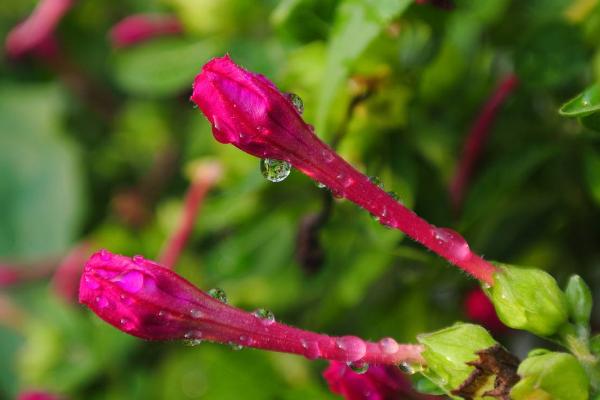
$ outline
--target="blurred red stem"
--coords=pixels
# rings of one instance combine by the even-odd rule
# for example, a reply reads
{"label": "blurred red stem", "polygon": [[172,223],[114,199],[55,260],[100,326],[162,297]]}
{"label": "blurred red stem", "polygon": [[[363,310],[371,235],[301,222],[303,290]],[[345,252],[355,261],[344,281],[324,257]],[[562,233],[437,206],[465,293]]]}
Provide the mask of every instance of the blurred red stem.
{"label": "blurred red stem", "polygon": [[492,95],[484,105],[469,132],[463,146],[462,153],[457,169],[449,188],[450,195],[453,206],[456,211],[460,209],[473,172],[474,166],[480,158],[490,133],[490,129],[500,108],[507,98],[518,85],[518,77],[512,74],[503,79],[494,91]]}

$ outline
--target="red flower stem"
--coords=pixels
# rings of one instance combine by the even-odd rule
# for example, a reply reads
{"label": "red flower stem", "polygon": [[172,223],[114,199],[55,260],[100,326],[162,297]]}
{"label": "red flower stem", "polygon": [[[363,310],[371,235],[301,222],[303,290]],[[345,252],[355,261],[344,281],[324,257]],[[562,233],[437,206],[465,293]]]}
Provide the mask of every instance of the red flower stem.
{"label": "red flower stem", "polygon": [[195,176],[185,196],[183,212],[178,226],[174,232],[168,239],[163,250],[160,258],[160,262],[163,266],[173,269],[177,262],[193,230],[194,224],[204,199],[207,193],[219,179],[221,174],[221,166],[217,163],[210,163],[199,166],[196,171]]}
{"label": "red flower stem", "polygon": [[421,355],[423,349],[421,345],[409,344],[399,344],[389,337],[378,342],[369,342],[355,336],[343,336],[339,337],[316,333],[300,329],[277,322],[267,322],[248,312],[232,307],[224,305],[228,310],[221,310],[217,319],[210,322],[211,329],[203,329],[201,338],[223,343],[232,343],[247,347],[279,352],[301,355],[311,359],[319,358],[334,361],[352,362],[372,364],[384,364],[397,365],[404,362],[424,364],[424,360]]}
{"label": "red flower stem", "polygon": [[[493,276],[496,271],[495,267],[470,250],[467,242],[458,233],[446,228],[440,228],[430,224],[374,183],[365,175],[359,172],[314,135],[303,135],[302,139],[309,140],[313,143],[302,143],[301,147],[314,149],[309,160],[300,154],[293,154],[290,159],[303,161],[294,163],[294,166],[309,176],[319,180],[331,189],[334,195],[348,199],[376,216],[381,224],[400,230],[410,237],[479,280],[489,285],[493,285]],[[269,141],[267,136],[268,143],[274,147],[279,147],[278,143]],[[281,150],[289,152],[290,148]]]}
{"label": "red flower stem", "polygon": [[454,209],[458,211],[461,207],[475,165],[479,159],[489,136],[491,126],[501,106],[518,85],[518,79],[516,75],[511,74],[503,79],[496,88],[491,96],[484,105],[470,130],[465,141],[458,167],[449,187],[449,192]]}

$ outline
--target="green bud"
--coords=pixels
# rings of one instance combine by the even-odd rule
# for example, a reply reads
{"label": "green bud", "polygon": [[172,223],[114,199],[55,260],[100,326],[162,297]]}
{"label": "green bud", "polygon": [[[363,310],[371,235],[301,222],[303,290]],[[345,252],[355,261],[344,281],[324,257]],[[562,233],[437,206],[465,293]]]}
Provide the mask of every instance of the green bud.
{"label": "green bud", "polygon": [[592,295],[590,289],[582,278],[577,275],[572,275],[569,280],[565,292],[568,304],[569,313],[574,322],[580,325],[588,326],[592,307]]}
{"label": "green bud", "polygon": [[550,352],[545,354],[529,357],[522,362],[517,371],[522,378],[511,390],[511,399],[516,400],[588,400],[589,395],[588,380],[584,369],[574,356],[568,353]]}
{"label": "green bud", "polygon": [[503,323],[510,327],[529,331],[540,336],[549,336],[553,334],[567,321],[568,315],[567,301],[565,296],[558,286],[554,278],[544,271],[537,269],[529,269],[500,264],[499,271],[494,276],[494,285],[488,289],[488,293],[499,317]]}
{"label": "green bud", "polygon": [[465,363],[479,359],[476,352],[489,348],[497,344],[488,331],[478,325],[462,323],[458,323],[450,327],[432,333],[422,334],[417,337],[418,341],[426,347],[422,354],[426,361],[427,369],[423,374],[448,392],[457,389],[469,376],[475,368]]}

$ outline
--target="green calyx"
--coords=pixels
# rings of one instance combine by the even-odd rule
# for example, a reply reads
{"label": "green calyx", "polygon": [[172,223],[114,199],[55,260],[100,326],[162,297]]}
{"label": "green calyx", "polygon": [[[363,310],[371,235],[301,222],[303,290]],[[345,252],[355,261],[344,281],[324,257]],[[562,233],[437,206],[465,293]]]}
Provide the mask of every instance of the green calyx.
{"label": "green calyx", "polygon": [[560,289],[554,278],[543,270],[529,268],[523,268],[501,264],[497,265],[499,270],[494,277],[494,285],[486,290],[501,321],[511,328],[526,330],[540,336],[550,336],[556,333],[561,326],[567,322],[568,316],[568,304],[566,296]]}

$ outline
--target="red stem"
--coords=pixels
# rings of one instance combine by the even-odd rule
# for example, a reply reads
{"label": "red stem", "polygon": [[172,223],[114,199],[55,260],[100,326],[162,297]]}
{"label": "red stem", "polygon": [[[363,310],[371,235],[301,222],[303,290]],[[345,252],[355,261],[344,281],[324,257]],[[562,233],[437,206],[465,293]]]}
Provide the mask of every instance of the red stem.
{"label": "red stem", "polygon": [[204,199],[207,193],[214,185],[221,175],[221,166],[215,162],[197,167],[196,175],[189,188],[185,196],[183,212],[178,226],[172,235],[168,238],[160,258],[160,263],[167,268],[173,269],[179,258],[193,230],[194,224]]}
{"label": "red stem", "polygon": [[466,138],[457,170],[451,183],[449,190],[454,209],[458,211],[461,206],[475,166],[481,155],[490,133],[490,128],[501,106],[518,84],[518,77],[512,74],[503,79],[494,91],[491,97],[485,103]]}

